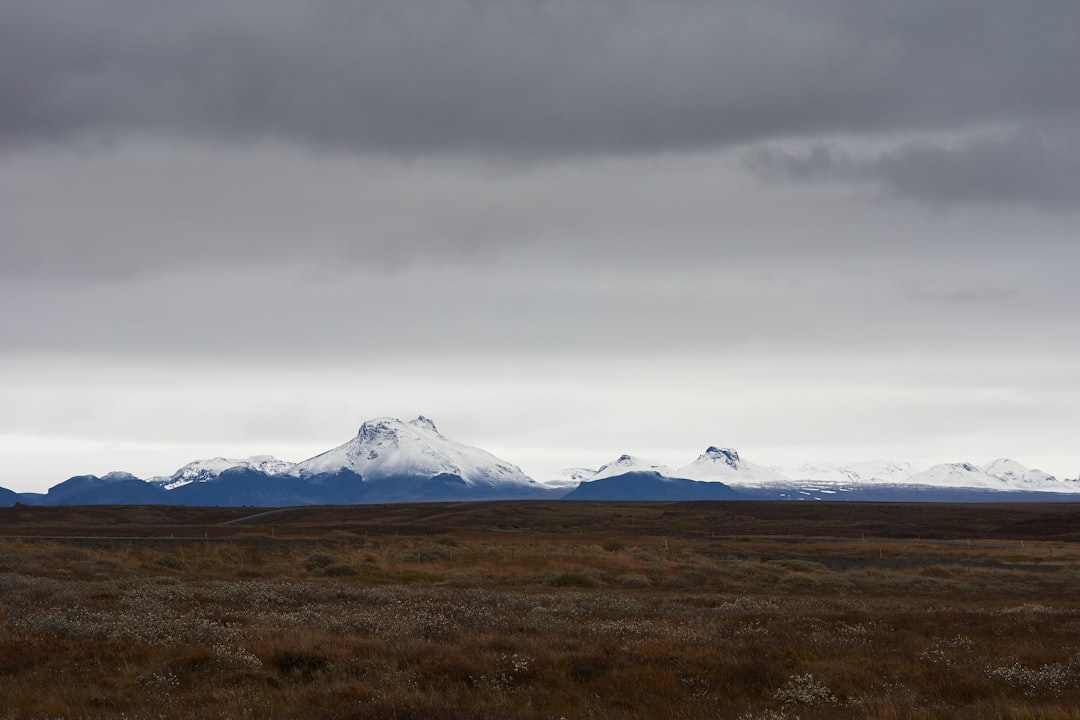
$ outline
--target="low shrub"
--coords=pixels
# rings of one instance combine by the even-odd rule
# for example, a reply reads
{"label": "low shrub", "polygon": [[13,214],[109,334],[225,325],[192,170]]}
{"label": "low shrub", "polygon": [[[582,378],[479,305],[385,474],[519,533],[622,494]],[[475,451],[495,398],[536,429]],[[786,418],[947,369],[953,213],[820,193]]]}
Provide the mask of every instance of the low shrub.
{"label": "low shrub", "polygon": [[617,581],[621,586],[632,589],[645,589],[652,586],[651,580],[646,576],[642,574],[625,574],[618,577]]}
{"label": "low shrub", "polygon": [[559,574],[549,573],[542,576],[540,581],[542,584],[557,587],[570,587],[591,588],[597,586],[597,581],[585,574],[573,572]]}
{"label": "low shrub", "polygon": [[785,706],[797,705],[814,706],[826,706],[835,705],[839,702],[836,697],[826,686],[815,679],[812,674],[791,676],[786,684],[776,692],[775,698]]}
{"label": "low shrub", "polygon": [[301,682],[311,682],[331,668],[331,662],[327,657],[310,652],[283,650],[273,654],[268,664],[285,678]]}

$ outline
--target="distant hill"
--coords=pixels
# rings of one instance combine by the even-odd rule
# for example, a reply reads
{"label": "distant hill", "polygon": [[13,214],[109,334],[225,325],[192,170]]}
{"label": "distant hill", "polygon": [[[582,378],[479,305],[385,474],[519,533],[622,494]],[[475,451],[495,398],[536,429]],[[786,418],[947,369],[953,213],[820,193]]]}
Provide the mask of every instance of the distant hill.
{"label": "distant hill", "polygon": [[666,477],[657,472],[633,471],[624,474],[583,482],[574,490],[564,496],[564,500],[581,501],[589,500],[624,501],[674,501],[738,499],[739,494],[730,487],[718,482],[703,482],[686,479]]}

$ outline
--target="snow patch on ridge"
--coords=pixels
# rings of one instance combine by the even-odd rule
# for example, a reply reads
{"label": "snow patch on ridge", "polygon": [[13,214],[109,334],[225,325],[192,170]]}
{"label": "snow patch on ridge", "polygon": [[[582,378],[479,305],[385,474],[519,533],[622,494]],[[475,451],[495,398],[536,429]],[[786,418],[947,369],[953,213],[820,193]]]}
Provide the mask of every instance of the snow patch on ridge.
{"label": "snow patch on ridge", "polygon": [[563,469],[556,477],[543,481],[543,485],[552,489],[576,488],[581,482],[585,482],[591,480],[597,471],[596,469],[583,467],[573,467]]}
{"label": "snow patch on ridge", "polygon": [[106,483],[111,483],[127,481],[137,481],[141,479],[129,472],[123,471],[112,471],[100,477],[100,480]]}

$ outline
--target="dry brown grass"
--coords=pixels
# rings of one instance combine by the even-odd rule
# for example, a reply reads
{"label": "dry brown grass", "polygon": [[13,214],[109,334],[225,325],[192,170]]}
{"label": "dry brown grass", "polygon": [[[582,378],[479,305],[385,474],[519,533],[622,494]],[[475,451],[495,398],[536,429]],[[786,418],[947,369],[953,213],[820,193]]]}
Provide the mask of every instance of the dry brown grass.
{"label": "dry brown grass", "polygon": [[[908,507],[911,523],[892,506],[513,504],[296,509],[268,514],[240,510],[94,509],[17,508],[0,514],[0,718],[658,718],[1080,718],[1080,548],[1072,544],[1071,506],[1044,508],[1057,533],[1046,540],[1036,508]],[[889,537],[864,530],[883,515],[893,519]]]}

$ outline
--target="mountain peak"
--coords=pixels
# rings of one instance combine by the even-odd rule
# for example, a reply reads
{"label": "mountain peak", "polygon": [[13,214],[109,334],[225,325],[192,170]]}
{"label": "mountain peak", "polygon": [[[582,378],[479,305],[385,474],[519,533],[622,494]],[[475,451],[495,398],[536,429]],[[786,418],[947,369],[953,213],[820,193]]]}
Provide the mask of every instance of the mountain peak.
{"label": "mountain peak", "polygon": [[439,432],[434,422],[430,419],[420,414],[415,420],[410,421],[410,424],[417,427],[425,428],[435,433]]}
{"label": "mountain peak", "polygon": [[714,461],[725,463],[733,468],[738,469],[740,460],[739,454],[736,450],[729,448],[720,448],[711,446],[706,449],[705,455]]}
{"label": "mountain peak", "polygon": [[989,474],[969,462],[956,462],[954,463],[941,463],[908,478],[907,482],[911,484],[958,488],[982,488],[999,490],[1008,488],[1006,481],[999,477]]}
{"label": "mountain peak", "polygon": [[106,474],[99,479],[107,483],[111,483],[125,481],[139,480],[141,479],[128,472],[122,471],[113,471]]}
{"label": "mountain peak", "polygon": [[358,436],[362,442],[376,442],[382,439],[392,439],[402,435],[411,435],[417,432],[430,433],[441,436],[434,422],[423,415],[419,415],[416,419],[407,422],[391,417],[381,417],[366,421],[360,427]]}
{"label": "mountain peak", "polygon": [[1041,470],[1029,468],[1016,461],[1009,458],[998,458],[982,468],[983,472],[1003,480],[1011,484],[1021,486],[1046,485],[1057,485],[1058,481],[1055,477]]}
{"label": "mountain peak", "polygon": [[363,422],[358,432],[358,439],[363,443],[376,443],[382,441],[396,441],[399,431],[405,429],[405,424],[396,418],[382,417]]}
{"label": "mountain peak", "polygon": [[639,458],[623,453],[619,458],[599,468],[588,480],[595,480],[619,475],[631,472],[656,472],[666,476],[671,475],[673,471],[668,467],[647,459]]}
{"label": "mountain peak", "polygon": [[676,477],[705,481],[720,481],[729,485],[760,486],[785,482],[790,482],[789,478],[774,470],[741,459],[739,454],[735,449],[711,446],[693,462],[677,470]]}

